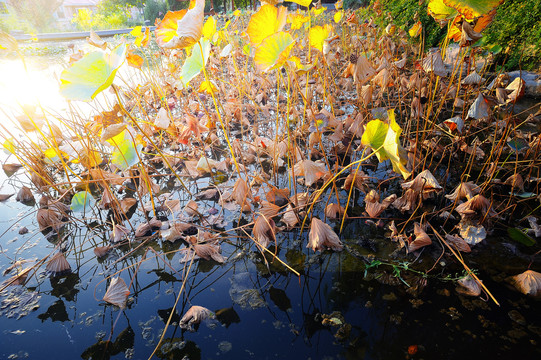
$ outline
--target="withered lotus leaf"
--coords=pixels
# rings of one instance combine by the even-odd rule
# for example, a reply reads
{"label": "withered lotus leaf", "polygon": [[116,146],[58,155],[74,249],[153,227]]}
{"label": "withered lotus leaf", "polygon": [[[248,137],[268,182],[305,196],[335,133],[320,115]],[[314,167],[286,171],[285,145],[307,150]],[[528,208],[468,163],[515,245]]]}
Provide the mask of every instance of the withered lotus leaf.
{"label": "withered lotus leaf", "polygon": [[380,216],[397,198],[397,194],[393,194],[387,197],[380,203],[380,197],[379,193],[375,190],[371,190],[365,197],[365,210],[371,218],[375,218]]}
{"label": "withered lotus leaf", "polygon": [[6,201],[7,200],[13,196],[15,194],[0,194],[0,202]]}
{"label": "withered lotus leaf", "polygon": [[195,250],[196,255],[203,259],[208,260],[213,260],[219,263],[224,263],[226,259],[220,253],[221,249],[219,245],[211,244],[201,244],[195,243],[197,244],[193,244],[194,252]]}
{"label": "withered lotus leaf", "polygon": [[415,240],[410,243],[408,247],[408,252],[412,252],[417,250],[425,246],[432,244],[432,242],[430,238],[426,233],[422,227],[420,223],[415,222],[414,225],[414,230]]}
{"label": "withered lotus leaf", "polygon": [[411,189],[418,193],[422,194],[424,200],[425,199],[432,197],[433,193],[441,191],[442,189],[438,182],[431,172],[427,169],[417,175],[413,181],[406,182],[401,185],[403,189]]}
{"label": "withered lotus leaf", "polygon": [[471,248],[465,240],[458,236],[447,234],[446,233],[445,239],[449,244],[451,246],[461,252],[469,253],[471,252]]}
{"label": "withered lotus leaf", "polygon": [[255,239],[261,247],[267,247],[271,242],[274,243],[276,242],[275,231],[275,224],[273,220],[264,216],[265,215],[261,215],[256,218],[252,232]]}
{"label": "withered lotus leaf", "polygon": [[432,72],[436,75],[442,77],[447,76],[447,71],[443,62],[440,49],[437,50],[430,53],[423,59],[422,64],[423,69],[428,73]]}
{"label": "withered lotus leaf", "polygon": [[522,273],[511,277],[511,282],[515,287],[518,290],[523,294],[532,296],[537,298],[541,296],[541,273],[532,270],[528,270]]}
{"label": "withered lotus leaf", "polygon": [[53,275],[69,271],[71,270],[71,267],[69,263],[62,252],[57,252],[48,262],[46,266],[46,270],[52,273]]}
{"label": "withered lotus leaf", "polygon": [[125,227],[123,225],[117,224],[113,224],[113,230],[112,230],[110,239],[111,243],[117,243],[123,240],[129,234],[129,230]]}
{"label": "withered lotus leaf", "polygon": [[106,245],[107,246],[103,246],[95,247],[93,251],[94,251],[95,256],[99,258],[102,258],[108,254],[113,248],[112,246]]}
{"label": "withered lotus leaf", "polygon": [[31,189],[25,186],[23,186],[19,191],[16,197],[16,201],[18,201],[24,203],[29,203],[35,200],[34,196],[32,193]]}
{"label": "withered lotus leaf", "polygon": [[46,209],[42,208],[37,211],[37,219],[40,231],[43,231],[49,229],[56,231],[60,230],[64,224],[62,220],[62,215],[57,212],[56,210],[52,209]]}
{"label": "withered lotus leaf", "polygon": [[319,219],[313,216],[309,235],[309,241],[307,247],[310,248],[314,251],[323,251],[329,249],[336,251],[342,251],[343,246],[338,236],[332,229],[330,226]]}
{"label": "withered lotus leaf", "polygon": [[473,197],[467,201],[457,206],[455,210],[461,215],[463,219],[472,218],[478,216],[482,218],[491,218],[496,216],[498,214],[492,209],[492,205],[489,199],[486,198],[482,195],[478,194]]}
{"label": "withered lotus leaf", "polygon": [[157,43],[160,47],[172,49],[177,48],[183,48],[188,47],[196,43],[201,38],[204,18],[204,12],[205,0],[195,0],[195,6],[187,10],[182,10],[174,12],[169,11],[157,27],[155,31]]}
{"label": "withered lotus leaf", "polygon": [[89,44],[102,49],[103,50],[105,50],[107,47],[107,43],[98,35],[92,30],[90,32],[90,36],[86,38],[86,39]]}
{"label": "withered lotus leaf", "polygon": [[193,200],[189,200],[184,209],[184,212],[187,214],[191,216],[195,216],[199,213],[198,210],[198,203]]}
{"label": "withered lotus leaf", "polygon": [[325,208],[325,216],[330,219],[336,219],[341,217],[345,214],[345,210],[341,205],[333,203],[329,203]]}
{"label": "withered lotus leaf", "polygon": [[309,187],[320,179],[328,173],[324,163],[320,161],[315,162],[310,160],[301,160],[295,165],[293,170],[296,176],[305,176],[305,185]]}
{"label": "withered lotus leaf", "polygon": [[150,236],[152,233],[152,226],[148,223],[141,223],[136,229],[135,233],[135,237],[141,237]]}
{"label": "withered lotus leaf", "polygon": [[486,79],[482,78],[475,70],[472,72],[463,79],[461,83],[463,85],[479,85]]}
{"label": "withered lotus leaf", "polygon": [[274,217],[278,214],[280,210],[280,206],[279,206],[267,201],[262,201],[261,204],[260,213],[269,219]]}
{"label": "withered lotus leaf", "polygon": [[484,97],[481,92],[479,94],[474,102],[468,111],[467,117],[469,118],[480,119],[488,118],[490,114],[490,110],[485,98]]}
{"label": "withered lotus leaf", "polygon": [[212,318],[214,318],[214,313],[208,309],[204,307],[194,305],[187,311],[181,319],[179,324],[181,328],[186,330],[193,331],[193,326],[200,323],[205,320]]}
{"label": "withered lotus leaf", "polygon": [[127,213],[137,204],[137,200],[134,198],[125,198],[120,201],[120,204],[122,212]]}
{"label": "withered lotus leaf", "polygon": [[112,278],[109,286],[103,298],[103,300],[109,303],[117,306],[123,310],[126,306],[127,298],[130,292],[125,282],[122,278],[118,277]]}
{"label": "withered lotus leaf", "polygon": [[291,204],[289,204],[286,208],[286,210],[283,215],[282,218],[282,222],[284,222],[288,227],[289,228],[293,228],[299,221],[299,219],[296,214]]}
{"label": "withered lotus leaf", "polygon": [[482,287],[481,286],[471,275],[468,275],[458,280],[458,282],[459,286],[456,288],[457,292],[458,292],[464,295],[471,296],[478,296],[480,295],[482,291]]}

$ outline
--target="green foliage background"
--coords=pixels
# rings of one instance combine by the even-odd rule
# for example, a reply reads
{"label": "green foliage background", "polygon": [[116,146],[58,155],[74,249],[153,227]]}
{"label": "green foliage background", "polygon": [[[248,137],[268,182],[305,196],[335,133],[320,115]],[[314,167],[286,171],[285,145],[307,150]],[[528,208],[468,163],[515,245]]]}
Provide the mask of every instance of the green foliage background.
{"label": "green foliage background", "polygon": [[[483,33],[484,37],[483,41],[485,45],[499,45],[503,47],[504,51],[497,55],[495,61],[496,65],[502,65],[508,70],[521,68],[525,70],[532,70],[537,71],[541,70],[541,0],[506,0],[498,9],[495,19],[492,23]],[[383,13],[377,17],[371,8],[376,0],[371,0],[369,6],[359,9],[359,13],[366,18],[373,16],[376,23],[384,27],[391,22],[407,31],[418,19],[422,22],[425,36],[425,48],[438,46],[445,37],[447,28],[441,28],[427,12],[428,0],[424,0],[420,5],[418,0],[379,0]],[[355,4],[363,0],[348,0],[347,4]]]}

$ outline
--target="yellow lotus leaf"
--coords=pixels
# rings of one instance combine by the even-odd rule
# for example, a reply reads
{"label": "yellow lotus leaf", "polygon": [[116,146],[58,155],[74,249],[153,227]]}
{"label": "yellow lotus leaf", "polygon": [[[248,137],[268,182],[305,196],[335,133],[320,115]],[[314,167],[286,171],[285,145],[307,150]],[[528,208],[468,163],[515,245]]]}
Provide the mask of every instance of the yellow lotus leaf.
{"label": "yellow lotus leaf", "polygon": [[339,23],[341,20],[343,16],[343,11],[337,11],[334,16],[334,19],[335,23]]}
{"label": "yellow lotus leaf", "polygon": [[255,46],[259,45],[265,38],[282,30],[286,22],[287,16],[287,8],[283,7],[277,8],[271,5],[267,4],[261,7],[257,12],[252,15],[247,28],[246,31],[250,39],[251,44]]}
{"label": "yellow lotus leaf", "polygon": [[135,68],[139,68],[140,69],[144,62],[144,59],[140,56],[130,51],[127,52],[126,59],[127,61],[129,66],[131,66]]}
{"label": "yellow lotus leaf", "polygon": [[177,48],[183,48],[188,47],[196,43],[200,38],[202,34],[204,15],[204,10],[205,0],[196,0],[194,4],[193,0],[188,10],[182,10],[175,12],[168,12],[162,21],[155,30],[156,38],[159,46],[170,49]]}
{"label": "yellow lotus leaf", "polygon": [[321,14],[325,11],[326,8],[324,7],[320,7],[322,8],[316,8],[318,9],[314,8],[312,10],[312,14],[313,12],[314,16],[317,16]]}
{"label": "yellow lotus leaf", "polygon": [[447,21],[453,18],[457,15],[457,11],[453,8],[446,5],[443,0],[430,0],[427,9],[428,14],[432,16],[435,20],[441,23],[447,23]]}
{"label": "yellow lotus leaf", "polygon": [[310,46],[322,52],[323,52],[323,48],[324,42],[328,37],[330,33],[331,28],[328,24],[324,26],[315,26],[310,29]]}
{"label": "yellow lotus leaf", "polygon": [[279,32],[266,38],[257,49],[255,53],[254,60],[258,68],[265,72],[276,68],[282,65],[287,59],[295,41],[289,33],[285,32]]}
{"label": "yellow lotus leaf", "polygon": [[286,60],[291,64],[297,69],[296,72],[301,75],[302,75],[311,70],[315,65],[316,64],[305,64],[307,65],[302,64],[300,59],[296,56],[293,56]]}
{"label": "yellow lotus leaf", "polygon": [[214,17],[210,16],[207,20],[203,26],[202,33],[203,37],[210,40],[214,35],[216,32],[216,21]]}
{"label": "yellow lotus leaf", "polygon": [[241,13],[239,9],[236,9],[233,13],[234,16],[236,17],[240,16]]}
{"label": "yellow lotus leaf", "polygon": [[302,6],[307,7],[312,3],[312,0],[291,0],[291,2],[293,2],[297,4]]}
{"label": "yellow lotus leaf", "polygon": [[[459,24],[465,21],[463,17],[461,16],[455,18],[448,32],[447,37],[452,40],[456,42],[460,42],[462,38],[464,33],[463,28],[464,27]],[[472,30],[477,33],[482,32],[487,26],[491,24],[496,14],[496,10],[493,10],[477,19],[476,23]]]}
{"label": "yellow lotus leaf", "polygon": [[137,26],[129,33],[136,38],[134,42],[135,45],[139,47],[147,47],[150,39],[150,28],[146,27],[145,31],[143,32],[141,26]]}
{"label": "yellow lotus leaf", "polygon": [[218,89],[216,85],[213,81],[207,80],[201,83],[198,90],[199,93],[206,93],[210,95],[213,93],[217,93],[218,91]]}
{"label": "yellow lotus leaf", "polygon": [[456,9],[460,13],[468,20],[473,20],[476,18],[486,14],[490,12],[499,5],[505,1],[503,0],[443,0],[443,3],[447,6]]}
{"label": "yellow lotus leaf", "polygon": [[412,37],[416,37],[419,36],[422,30],[422,24],[419,20],[417,23],[415,23],[409,31],[409,35]]}
{"label": "yellow lotus leaf", "polygon": [[291,30],[296,30],[301,28],[303,24],[309,21],[309,17],[297,12],[298,13],[293,13],[288,15],[287,20],[291,25]]}

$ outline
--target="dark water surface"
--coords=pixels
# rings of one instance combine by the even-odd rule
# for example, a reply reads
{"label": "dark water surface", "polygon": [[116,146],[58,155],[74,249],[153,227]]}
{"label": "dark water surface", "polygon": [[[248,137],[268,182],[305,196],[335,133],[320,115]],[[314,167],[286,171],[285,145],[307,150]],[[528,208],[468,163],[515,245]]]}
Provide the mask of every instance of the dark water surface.
{"label": "dark water surface", "polygon": [[[104,227],[106,212],[87,214],[86,220],[80,215],[57,236],[47,237],[39,231],[36,219],[37,205],[28,206],[16,202],[14,197],[0,204],[0,275],[16,260],[42,259],[60,247],[66,251],[72,272],[53,276],[40,266],[24,285],[10,286],[0,292],[0,359],[148,359],[158,344],[167,319],[175,307],[171,323],[154,357],[164,359],[280,359],[470,359],[541,358],[541,312],[538,300],[529,298],[512,289],[504,280],[527,269],[531,262],[532,250],[515,243],[504,234],[496,233],[464,256],[466,263],[475,270],[502,306],[497,305],[485,296],[469,297],[456,292],[456,282],[449,279],[463,273],[460,265],[436,244],[417,258],[413,253],[407,256],[384,236],[385,231],[360,219],[348,220],[341,238],[347,249],[340,253],[315,253],[307,248],[307,231],[282,232],[278,236],[279,249],[269,249],[302,275],[297,276],[267,255],[267,262],[242,231],[222,241],[222,253],[227,259],[224,264],[203,260],[181,263],[187,245],[180,240],[172,244],[156,236],[116,248],[103,260],[97,260],[92,248],[109,244],[108,229]],[[131,288],[127,308],[123,310],[102,301],[110,277],[121,276]],[[213,311],[218,319],[201,324],[194,333],[178,327],[179,318],[193,305],[203,306]],[[0,193],[15,193],[27,181],[21,172],[9,179],[0,170]],[[400,266],[400,275],[388,264],[366,269],[365,260],[378,258]],[[226,212],[223,225],[228,229],[238,226],[239,214]],[[219,205],[212,201],[201,201],[199,210],[205,214]],[[435,267],[426,279],[411,271],[404,270],[406,266],[423,271]],[[196,193],[207,184],[206,180],[190,184],[190,191]],[[172,187],[176,197],[186,202],[188,195]],[[538,259],[530,265],[532,270],[541,271],[541,264]],[[139,212],[132,219],[135,225],[141,221]],[[30,232],[18,234],[24,226]],[[11,273],[0,278],[4,282]],[[156,257],[153,249],[164,258]]]}

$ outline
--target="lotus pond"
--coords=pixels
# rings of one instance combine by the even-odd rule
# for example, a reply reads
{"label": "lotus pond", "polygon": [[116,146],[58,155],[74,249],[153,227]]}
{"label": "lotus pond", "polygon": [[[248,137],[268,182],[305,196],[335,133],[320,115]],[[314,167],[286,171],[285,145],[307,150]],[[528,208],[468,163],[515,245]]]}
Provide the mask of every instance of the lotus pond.
{"label": "lotus pond", "polygon": [[285,8],[266,4],[257,12],[203,18],[200,0],[186,13],[168,13],[153,34],[138,27],[126,38],[104,41],[94,34],[85,42],[77,42],[64,58],[20,57],[21,48],[4,33],[0,38],[11,55],[0,59],[1,136],[4,149],[0,179],[0,333],[0,357],[8,359],[137,359],[361,359],[538,358],[541,354],[539,224],[540,113],[538,101],[524,98],[524,83],[476,66],[469,46],[474,42],[467,25],[458,31],[467,36],[454,63],[444,62],[440,51],[421,52],[422,36],[417,30],[381,29],[350,11],[325,12],[319,9],[286,13]]}

